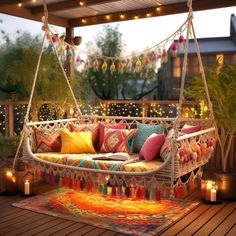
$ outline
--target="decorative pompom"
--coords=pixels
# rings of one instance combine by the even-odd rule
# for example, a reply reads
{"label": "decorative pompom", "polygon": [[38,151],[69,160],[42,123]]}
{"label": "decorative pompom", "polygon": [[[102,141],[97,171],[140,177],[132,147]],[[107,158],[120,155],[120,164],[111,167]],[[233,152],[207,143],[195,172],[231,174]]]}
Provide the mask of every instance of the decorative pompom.
{"label": "decorative pompom", "polygon": [[142,64],[140,59],[138,59],[135,64],[136,68],[135,67],[137,73],[138,72],[141,70],[141,66]]}
{"label": "decorative pompom", "polygon": [[98,69],[99,63],[97,58],[95,58],[93,63],[93,67],[94,71],[98,71]]}
{"label": "decorative pompom", "polygon": [[113,61],[110,67],[110,71],[112,75],[114,73],[116,68],[115,69],[115,65]]}
{"label": "decorative pompom", "polygon": [[174,41],[171,46],[171,49],[170,49],[172,57],[176,57],[177,53],[177,45]]}
{"label": "decorative pompom", "polygon": [[121,61],[118,65],[118,69],[119,73],[123,73],[124,67],[123,63]]}
{"label": "decorative pompom", "polygon": [[102,70],[104,74],[107,70],[107,64],[105,60],[104,61],[102,65]]}
{"label": "decorative pompom", "polygon": [[132,70],[132,61],[130,60],[128,60],[126,68],[127,68],[127,72],[131,72]]}
{"label": "decorative pompom", "polygon": [[157,54],[154,50],[152,53],[151,59],[154,63],[157,59]]}
{"label": "decorative pompom", "polygon": [[150,64],[150,60],[148,56],[147,55],[144,59],[144,63],[145,65],[149,65]]}
{"label": "decorative pompom", "polygon": [[59,34],[54,34],[50,37],[52,38],[52,42],[54,43],[58,41],[59,40],[58,35]]}
{"label": "decorative pompom", "polygon": [[180,35],[178,41],[178,52],[183,52],[184,50],[184,48],[185,40],[183,35]]}
{"label": "decorative pompom", "polygon": [[167,63],[168,59],[167,58],[167,53],[165,49],[162,50],[161,59],[162,64],[163,63]]}
{"label": "decorative pompom", "polygon": [[79,54],[76,56],[76,62],[78,62],[78,64],[81,60],[81,58]]}

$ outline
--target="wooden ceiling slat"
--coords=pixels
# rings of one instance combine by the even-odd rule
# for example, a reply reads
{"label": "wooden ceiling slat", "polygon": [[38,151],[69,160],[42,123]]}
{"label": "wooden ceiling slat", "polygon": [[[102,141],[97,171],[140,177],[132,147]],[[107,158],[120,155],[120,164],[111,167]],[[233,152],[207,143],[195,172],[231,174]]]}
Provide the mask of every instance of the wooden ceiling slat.
{"label": "wooden ceiling slat", "polygon": [[[69,0],[65,1],[56,3],[48,4],[47,3],[47,8],[49,12],[51,12],[67,10],[75,8],[80,8],[95,5],[102,4],[110,2],[114,2],[119,1],[121,0],[88,0],[84,1],[86,4],[82,6],[80,6],[79,2],[81,1],[77,0],[79,1],[72,0]],[[32,7],[31,10],[33,14],[35,14],[42,13],[44,10],[43,6],[39,6],[35,7]],[[82,0],[81,2],[83,2]]]}
{"label": "wooden ceiling slat", "polygon": [[[74,19],[69,20],[70,27],[78,27],[97,24],[117,22],[118,21],[133,20],[136,15],[139,19],[143,18],[147,18],[147,13],[152,13],[151,17],[155,17],[160,16],[174,14],[183,13],[188,11],[187,4],[186,2],[181,2],[179,3],[159,6],[159,11],[156,10],[157,7],[145,8],[143,9],[118,12],[110,14],[109,13],[95,16],[86,17],[82,17]],[[236,4],[236,0],[196,0],[194,1],[193,2],[193,10],[195,11],[213,9],[226,7],[235,6]],[[125,15],[125,19],[122,20],[120,17],[121,14]],[[110,15],[110,19],[108,20],[105,15]],[[86,19],[86,24],[85,22]]]}
{"label": "wooden ceiling slat", "polygon": [[[40,15],[33,15],[30,10],[27,9],[23,7],[19,7],[15,5],[0,5],[0,11],[1,13],[15,16],[32,20],[39,21],[41,22],[42,18],[42,14]],[[56,25],[64,27],[69,27],[69,25],[68,20],[64,19],[60,17],[54,16],[50,16],[48,20],[50,24]]]}

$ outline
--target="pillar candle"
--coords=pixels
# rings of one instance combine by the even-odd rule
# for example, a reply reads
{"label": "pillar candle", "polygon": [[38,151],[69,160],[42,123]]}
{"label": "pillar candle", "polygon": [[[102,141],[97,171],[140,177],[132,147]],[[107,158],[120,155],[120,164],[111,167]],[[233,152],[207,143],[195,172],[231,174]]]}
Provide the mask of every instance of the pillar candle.
{"label": "pillar candle", "polygon": [[215,202],[216,200],[216,189],[212,188],[214,189],[211,189],[210,200],[211,202]]}
{"label": "pillar candle", "polygon": [[24,193],[25,195],[29,195],[30,193],[30,185],[29,180],[26,180],[24,184]]}
{"label": "pillar candle", "polygon": [[212,181],[208,181],[206,187],[206,200],[209,201],[210,201],[211,193],[212,185]]}

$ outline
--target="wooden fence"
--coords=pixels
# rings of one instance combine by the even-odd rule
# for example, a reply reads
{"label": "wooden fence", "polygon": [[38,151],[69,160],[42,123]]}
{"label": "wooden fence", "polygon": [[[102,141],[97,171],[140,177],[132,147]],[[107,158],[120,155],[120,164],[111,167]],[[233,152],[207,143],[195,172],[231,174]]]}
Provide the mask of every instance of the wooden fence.
{"label": "wooden fence", "polygon": [[[133,116],[140,116],[163,117],[175,117],[178,101],[122,101],[116,100],[114,101],[103,101],[80,104],[80,108],[83,114],[92,115],[110,115]],[[2,135],[9,136],[13,135],[15,133],[19,133],[23,125],[25,111],[26,113],[27,103],[25,102],[13,102],[10,100],[6,102],[0,102],[0,132]],[[230,153],[228,164],[228,169],[236,171],[236,137],[235,137],[231,148]],[[208,165],[208,168],[213,169],[221,169],[221,163],[220,156],[219,145],[218,145],[214,156]],[[200,115],[196,113],[196,104],[188,103],[185,108],[185,117],[194,114]],[[64,119],[68,114],[71,116],[71,112],[65,109],[65,114]],[[43,119],[48,119],[47,117],[43,117]]]}

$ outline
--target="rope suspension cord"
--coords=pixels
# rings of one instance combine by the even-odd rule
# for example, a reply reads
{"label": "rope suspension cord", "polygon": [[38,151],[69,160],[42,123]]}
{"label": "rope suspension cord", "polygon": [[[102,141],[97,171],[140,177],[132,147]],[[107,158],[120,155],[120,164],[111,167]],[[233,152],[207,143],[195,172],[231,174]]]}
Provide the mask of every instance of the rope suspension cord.
{"label": "rope suspension cord", "polygon": [[188,57],[189,39],[190,34],[191,30],[192,18],[193,18],[192,1],[190,0],[188,2],[189,11],[188,16],[188,20],[186,40],[184,57],[182,71],[181,84],[180,91],[179,104],[178,108],[177,119],[175,127],[175,135],[177,138],[178,134],[178,129],[180,124],[180,120],[182,115],[182,108],[184,96],[183,94],[184,92],[184,88],[186,76],[187,65]]}
{"label": "rope suspension cord", "polygon": [[214,116],[212,103],[210,97],[205,73],[202,61],[202,58],[201,58],[199,45],[197,40],[193,23],[192,21],[191,24],[192,31],[194,38],[194,42],[195,48],[197,55],[199,63],[201,76],[203,81],[204,86],[204,90],[205,90],[207,100],[209,112],[210,112],[210,119],[213,123],[214,127],[215,127],[217,136],[218,136],[218,129],[215,120]]}
{"label": "rope suspension cord", "polygon": [[57,60],[65,78],[70,91],[74,102],[79,116],[82,116],[82,114],[76,99],[72,88],[69,80],[63,67],[62,63],[60,59],[57,51],[53,42],[52,37],[50,33],[50,30],[48,24],[48,12],[46,2],[46,0],[44,0],[44,24],[45,28],[44,29],[46,34],[50,40],[50,42],[52,46],[54,52],[57,58]]}
{"label": "rope suspension cord", "polygon": [[24,120],[24,124],[23,127],[19,144],[17,148],[16,155],[15,153],[13,164],[13,170],[15,170],[16,161],[20,151],[21,146],[23,142],[26,131],[26,124],[28,123],[29,119],[29,115],[32,103],[33,96],[35,89],[35,87],[38,75],[39,69],[40,64],[43,51],[43,49],[46,37],[46,36],[45,32],[44,34],[41,46],[40,53],[38,59],[36,68],[33,82],[32,86],[29,100],[26,113]]}
{"label": "rope suspension cord", "polygon": [[26,133],[26,125],[29,121],[29,115],[31,107],[36,84],[40,65],[44,46],[46,38],[49,36],[54,51],[56,55],[61,69],[66,80],[71,93],[76,106],[78,112],[81,117],[82,114],[79,107],[75,97],[68,78],[63,67],[58,55],[57,51],[52,41],[52,39],[49,33],[48,20],[48,12],[46,4],[46,0],[44,0],[44,15],[42,18],[44,32],[43,39],[41,45],[40,51],[35,72],[32,86],[29,100],[25,117],[24,118],[24,123],[19,144],[17,148],[17,150],[15,154],[13,163],[12,168],[14,172],[16,164],[16,163],[24,138],[24,137]]}

